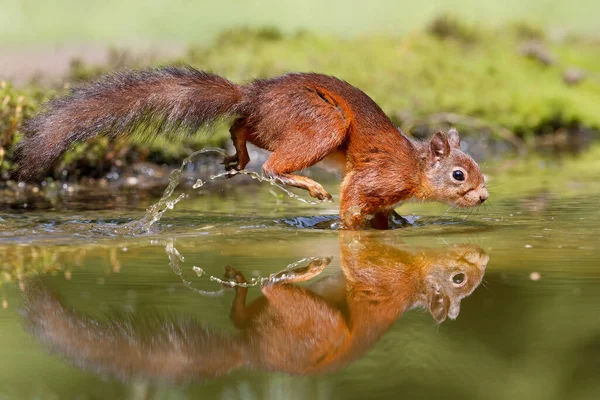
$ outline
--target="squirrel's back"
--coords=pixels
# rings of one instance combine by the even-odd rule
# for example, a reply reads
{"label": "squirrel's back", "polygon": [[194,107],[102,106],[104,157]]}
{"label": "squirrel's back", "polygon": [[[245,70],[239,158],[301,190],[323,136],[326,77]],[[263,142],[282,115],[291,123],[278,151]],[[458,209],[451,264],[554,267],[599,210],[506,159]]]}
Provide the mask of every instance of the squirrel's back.
{"label": "squirrel's back", "polygon": [[252,121],[264,117],[265,107],[271,104],[284,108],[291,108],[304,111],[315,118],[313,106],[315,100],[327,104],[335,108],[343,117],[348,125],[355,124],[372,127],[374,133],[391,129],[396,132],[396,128],[376,102],[360,89],[341,79],[328,75],[316,73],[289,73],[278,77],[255,80],[246,86],[247,96],[246,101],[253,106],[247,108],[247,117]]}

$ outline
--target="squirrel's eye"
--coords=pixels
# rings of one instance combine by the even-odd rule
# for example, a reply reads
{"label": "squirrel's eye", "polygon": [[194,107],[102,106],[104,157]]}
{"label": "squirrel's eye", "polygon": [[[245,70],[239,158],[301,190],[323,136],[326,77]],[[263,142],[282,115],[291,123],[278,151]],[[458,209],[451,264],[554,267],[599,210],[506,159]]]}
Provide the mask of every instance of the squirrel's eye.
{"label": "squirrel's eye", "polygon": [[454,170],[452,174],[452,176],[455,180],[460,181],[464,181],[465,177],[464,173],[460,170]]}
{"label": "squirrel's eye", "polygon": [[453,283],[458,284],[459,284],[463,283],[465,278],[465,274],[463,273],[459,273],[453,276],[452,275],[452,279]]}

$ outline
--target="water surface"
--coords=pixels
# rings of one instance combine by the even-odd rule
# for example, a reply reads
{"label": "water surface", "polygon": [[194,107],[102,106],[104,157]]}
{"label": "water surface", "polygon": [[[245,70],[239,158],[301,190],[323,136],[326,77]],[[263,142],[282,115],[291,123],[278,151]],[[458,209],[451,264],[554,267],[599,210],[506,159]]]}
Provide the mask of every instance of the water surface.
{"label": "water surface", "polygon": [[[565,164],[526,163],[517,168],[487,167],[492,195],[489,204],[477,210],[449,210],[445,206],[410,204],[397,208],[414,226],[393,231],[356,233],[311,227],[316,223],[335,219],[337,202],[311,206],[288,198],[269,185],[231,180],[192,190],[146,234],[118,234],[113,227],[142,218],[144,209],[157,200],[157,193],[146,194],[132,190],[116,192],[61,193],[46,207],[13,208],[0,214],[0,251],[3,255],[0,320],[0,398],[251,398],[329,399],[423,397],[465,398],[596,399],[600,393],[598,361],[600,357],[600,280],[599,259],[600,187],[592,171],[576,173],[582,159],[567,165],[575,176],[564,174]],[[226,287],[215,278],[236,282],[246,280],[257,285]],[[523,174],[530,164],[536,166],[535,174]]]}

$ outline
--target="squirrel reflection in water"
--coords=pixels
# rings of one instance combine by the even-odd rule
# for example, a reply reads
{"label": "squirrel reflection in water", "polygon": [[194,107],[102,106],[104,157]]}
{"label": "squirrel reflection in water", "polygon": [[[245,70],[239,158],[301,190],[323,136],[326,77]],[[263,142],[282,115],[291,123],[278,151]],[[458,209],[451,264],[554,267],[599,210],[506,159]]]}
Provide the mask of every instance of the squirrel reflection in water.
{"label": "squirrel reflection in water", "polygon": [[[315,261],[289,275],[289,281],[263,284],[261,297],[246,305],[247,288],[236,285],[230,320],[240,330],[238,334],[220,332],[188,318],[147,317],[142,321],[115,315],[108,323],[94,320],[71,309],[41,282],[26,285],[24,315],[30,331],[51,349],[80,367],[127,380],[134,379],[175,382],[200,380],[223,375],[240,368],[300,374],[312,374],[336,370],[365,354],[406,310],[417,307],[426,308],[437,322],[458,317],[461,299],[471,294],[481,281],[489,258],[477,245],[456,245],[444,248],[411,250],[387,243],[374,235],[340,232],[341,272],[303,286],[293,284],[310,279],[321,272],[327,264],[327,260]],[[244,276],[233,268],[226,267],[226,278],[245,282]]]}

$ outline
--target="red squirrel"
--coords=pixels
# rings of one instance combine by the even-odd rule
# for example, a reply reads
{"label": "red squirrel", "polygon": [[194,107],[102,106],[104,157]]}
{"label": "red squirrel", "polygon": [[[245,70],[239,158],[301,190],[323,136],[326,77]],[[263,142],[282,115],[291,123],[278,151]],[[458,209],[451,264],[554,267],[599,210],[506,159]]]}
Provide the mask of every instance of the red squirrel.
{"label": "red squirrel", "polygon": [[[201,381],[223,375],[240,368],[279,372],[297,375],[314,374],[338,370],[367,353],[407,310],[417,307],[426,308],[439,324],[447,318],[456,319],[459,313],[461,300],[472,293],[482,280],[489,257],[482,249],[475,245],[458,245],[440,249],[408,249],[385,242],[374,236],[363,235],[359,238],[353,231],[340,234],[341,254],[341,271],[306,285],[295,284],[317,277],[328,264],[329,260],[317,260],[294,271],[286,271],[261,287],[262,295],[247,304],[248,288],[237,285],[229,316],[238,332],[223,332],[200,324],[190,317],[162,317],[155,313],[142,319],[120,314],[113,315],[103,321],[93,319],[70,308],[42,281],[25,283],[23,314],[30,331],[51,349],[83,368],[127,380],[136,379],[173,382]],[[226,279],[242,283],[246,280],[241,273],[230,267],[226,269]]]}
{"label": "red squirrel", "polygon": [[116,73],[73,89],[70,93],[49,102],[43,112],[26,122],[23,129],[25,135],[17,150],[20,154],[19,175],[22,179],[35,179],[66,151],[73,142],[86,140],[101,134],[113,138],[141,131],[147,138],[183,130],[192,133],[223,118],[233,118],[230,133],[236,152],[224,161],[226,169],[244,170],[249,161],[247,141],[272,153],[262,167],[265,175],[286,185],[306,189],[312,197],[323,200],[332,198],[318,182],[293,173],[326,160],[337,162],[344,175],[341,187],[340,216],[346,229],[372,228],[389,229],[394,205],[411,199],[439,201],[462,207],[478,206],[489,197],[480,168],[472,158],[460,150],[458,131],[437,132],[429,142],[416,141],[403,134],[372,99],[361,90],[335,77],[314,73],[292,73],[272,78],[255,80],[245,85],[239,85],[217,75],[187,67],[165,67],[157,69]]}

